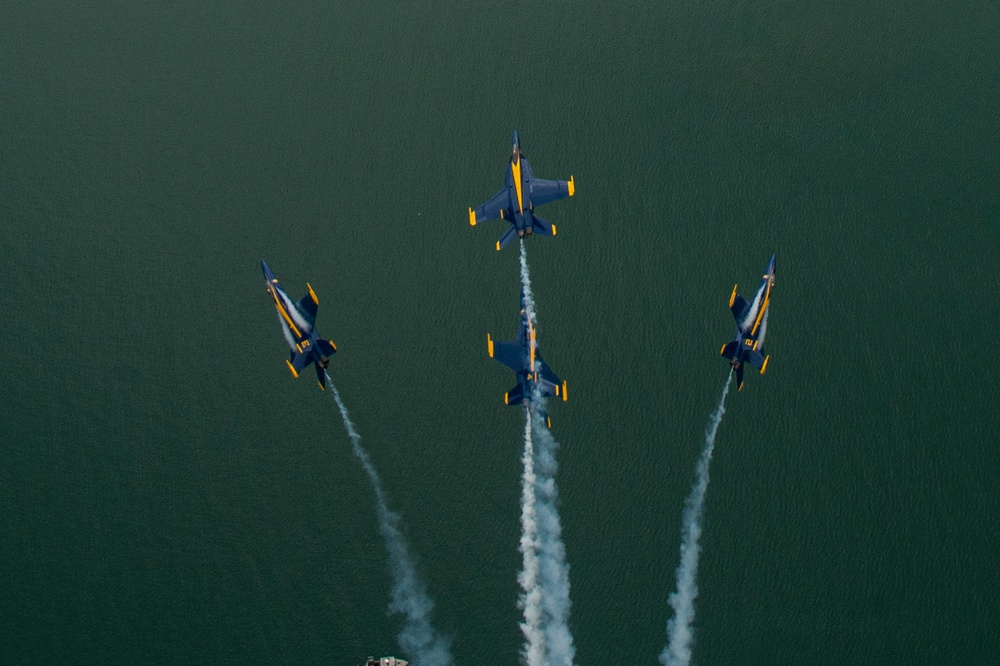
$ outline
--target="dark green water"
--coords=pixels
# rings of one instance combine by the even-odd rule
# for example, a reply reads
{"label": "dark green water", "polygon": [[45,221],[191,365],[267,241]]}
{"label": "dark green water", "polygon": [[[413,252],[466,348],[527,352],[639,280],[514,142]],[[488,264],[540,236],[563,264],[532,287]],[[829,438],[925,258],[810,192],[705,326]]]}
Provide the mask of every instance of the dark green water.
{"label": "dark green water", "polygon": [[258,272],[263,257],[295,295],[310,281],[321,299],[318,327],[341,347],[330,368],[398,512],[459,663],[515,664],[521,643],[516,592],[521,415],[501,403],[513,377],[486,356],[485,333],[510,338],[517,318],[517,251],[493,252],[500,224],[468,228],[466,211],[497,191],[515,127],[539,177],[576,177],[577,197],[545,207],[560,235],[528,242],[545,359],[570,385],[570,402],[551,409],[560,451],[559,481],[573,601],[571,621],[579,664],[654,663],[665,642],[683,499],[726,369],[716,352],[733,327],[725,305],[734,281],[752,290],[771,251],[779,253],[768,372],[731,397],[717,440],[706,507],[695,647],[698,664],[990,664],[1000,648],[1000,494],[1000,360],[996,350],[1000,256],[1000,10],[985,2],[543,2],[66,3],[52,0],[0,6],[0,308],[3,361],[0,427],[0,657],[7,663],[354,663],[367,654],[397,652],[398,618],[385,614],[390,582],[367,481],[354,459],[333,401],[283,366],[286,349]]}

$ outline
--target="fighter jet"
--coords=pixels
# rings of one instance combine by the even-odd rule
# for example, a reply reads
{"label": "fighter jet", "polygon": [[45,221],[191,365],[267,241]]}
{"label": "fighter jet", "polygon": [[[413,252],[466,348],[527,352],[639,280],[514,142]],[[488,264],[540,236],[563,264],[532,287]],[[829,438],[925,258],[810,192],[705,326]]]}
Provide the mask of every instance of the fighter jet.
{"label": "fighter jet", "polygon": [[775,265],[776,255],[772,254],[759,286],[752,300],[748,301],[736,293],[739,285],[735,285],[730,298],[730,309],[735,319],[737,328],[734,339],[722,347],[720,354],[729,360],[736,373],[737,386],[740,391],[743,385],[743,364],[747,362],[759,369],[760,374],[764,374],[770,357],[764,353],[763,344],[766,331],[767,312],[775,284]]}
{"label": "fighter jet", "polygon": [[[541,396],[559,396],[564,401],[568,400],[566,382],[561,380],[546,364],[537,348],[536,331],[526,312],[522,289],[520,317],[516,340],[508,342],[494,342],[488,333],[487,338],[489,355],[508,367],[516,373],[519,382],[505,394],[504,400],[507,405],[527,405],[531,403],[536,385]],[[544,421],[551,427],[551,422],[547,414],[542,410],[541,415]]]}
{"label": "fighter jet", "polygon": [[296,302],[291,300],[287,294],[280,286],[276,277],[267,264],[262,259],[261,266],[266,282],[267,291],[272,298],[277,311],[284,335],[291,349],[290,356],[286,363],[293,376],[298,378],[301,372],[311,364],[315,364],[315,368],[320,389],[326,390],[326,369],[329,364],[329,357],[338,350],[333,341],[320,338],[315,328],[315,322],[319,301],[311,286],[307,283],[308,293]]}
{"label": "fighter jet", "polygon": [[469,219],[470,225],[499,218],[507,221],[512,225],[496,244],[497,252],[508,245],[515,237],[522,238],[535,233],[552,236],[556,235],[556,227],[534,214],[534,207],[569,196],[574,196],[575,184],[572,175],[569,181],[545,180],[535,178],[531,167],[526,158],[521,152],[517,131],[512,135],[512,150],[504,187],[487,202],[474,210],[469,208]]}

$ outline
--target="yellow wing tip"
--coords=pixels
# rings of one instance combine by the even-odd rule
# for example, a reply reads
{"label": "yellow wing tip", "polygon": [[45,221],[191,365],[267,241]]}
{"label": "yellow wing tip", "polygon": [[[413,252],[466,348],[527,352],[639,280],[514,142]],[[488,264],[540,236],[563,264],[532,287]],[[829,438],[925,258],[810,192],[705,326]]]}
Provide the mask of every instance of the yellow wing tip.
{"label": "yellow wing tip", "polygon": [[769,354],[765,359],[762,365],[760,372],[762,376],[766,371],[769,360]]}
{"label": "yellow wing tip", "polygon": [[286,364],[294,377],[299,379],[299,374],[292,365],[290,361],[286,359]]}
{"label": "yellow wing tip", "polygon": [[733,307],[732,306],[735,301],[736,296],[737,292],[738,284],[739,283],[735,284],[732,292],[731,295],[729,303],[729,307]]}
{"label": "yellow wing tip", "polygon": [[501,249],[501,245],[499,241],[497,241],[496,244],[496,251],[500,251]]}
{"label": "yellow wing tip", "polygon": [[509,393],[505,392],[504,399],[505,405],[509,405]]}
{"label": "yellow wing tip", "polygon": [[571,198],[575,193],[575,185],[574,176],[570,175],[572,176],[568,182],[568,194]]}
{"label": "yellow wing tip", "polygon": [[490,334],[487,334],[489,356],[492,358],[494,357],[494,344],[491,338]]}
{"label": "yellow wing tip", "polygon": [[469,220],[470,226],[476,226],[476,218],[475,213],[473,209],[469,208]]}
{"label": "yellow wing tip", "polygon": [[568,396],[567,385],[565,379],[562,385],[562,399],[565,403],[568,399]]}
{"label": "yellow wing tip", "polygon": [[325,391],[326,390],[322,383],[318,381],[317,382],[317,383],[321,390]]}
{"label": "yellow wing tip", "polygon": [[319,301],[318,298],[310,284],[307,281],[307,286],[309,294],[315,305],[319,305]]}
{"label": "yellow wing tip", "polygon": [[556,229],[556,225],[554,224],[552,224],[552,235],[555,236],[556,236],[557,231]]}

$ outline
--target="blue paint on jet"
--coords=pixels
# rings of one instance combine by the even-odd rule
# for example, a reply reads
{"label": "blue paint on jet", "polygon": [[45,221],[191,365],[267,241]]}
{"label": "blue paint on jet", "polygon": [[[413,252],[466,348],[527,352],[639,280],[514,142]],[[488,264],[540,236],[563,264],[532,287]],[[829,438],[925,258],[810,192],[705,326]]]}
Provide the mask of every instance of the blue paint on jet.
{"label": "blue paint on jet", "polygon": [[723,346],[720,354],[729,360],[736,373],[737,385],[741,391],[743,384],[743,365],[748,362],[764,374],[770,357],[765,354],[763,347],[765,328],[764,324],[775,284],[775,269],[776,255],[772,255],[763,275],[762,280],[753,298],[749,302],[737,293],[737,285],[735,285],[730,300],[730,308],[736,322],[737,329],[733,340]]}
{"label": "blue paint on jet", "polygon": [[517,131],[512,135],[512,151],[507,170],[505,186],[487,202],[474,210],[469,208],[469,225],[500,218],[512,224],[495,245],[498,251],[505,247],[516,237],[522,238],[535,234],[556,236],[556,226],[534,215],[534,207],[575,194],[575,185],[572,175],[569,181],[535,179],[531,166],[521,152]]}
{"label": "blue paint on jet", "polygon": [[[508,342],[495,342],[487,335],[489,355],[514,371],[519,382],[505,394],[505,404],[510,405],[526,405],[533,400],[536,388],[541,396],[555,396],[567,400],[566,382],[561,380],[545,363],[537,347],[537,338],[535,329],[527,314],[524,304],[524,293],[522,289],[520,317],[516,340]],[[542,410],[541,415],[544,421],[550,425],[547,414]]]}
{"label": "blue paint on jet", "polygon": [[261,268],[266,281],[267,291],[271,297],[276,308],[287,341],[291,349],[289,358],[286,362],[293,376],[297,378],[302,371],[311,364],[315,365],[317,377],[320,388],[326,390],[326,369],[329,363],[329,357],[338,350],[332,340],[322,339],[315,327],[315,322],[319,301],[311,286],[307,284],[308,292],[297,302],[292,300],[280,286],[278,280],[267,264],[262,259]]}

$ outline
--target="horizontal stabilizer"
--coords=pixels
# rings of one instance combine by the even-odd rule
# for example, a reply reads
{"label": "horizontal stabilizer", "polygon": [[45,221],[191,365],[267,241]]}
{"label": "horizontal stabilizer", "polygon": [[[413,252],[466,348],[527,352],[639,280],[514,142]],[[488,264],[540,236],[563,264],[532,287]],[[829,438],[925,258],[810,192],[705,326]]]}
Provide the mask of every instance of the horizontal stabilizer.
{"label": "horizontal stabilizer", "polygon": [[496,247],[497,251],[501,250],[509,244],[513,239],[517,237],[517,231],[516,227],[512,225],[509,229],[505,232],[497,243]]}
{"label": "horizontal stabilizer", "polygon": [[738,390],[742,390],[744,378],[744,372],[743,365],[739,365],[736,369],[736,378],[737,386]]}
{"label": "horizontal stabilizer", "polygon": [[728,359],[732,359],[735,355],[737,350],[738,344],[737,340],[733,340],[723,346],[720,352],[720,355]]}
{"label": "horizontal stabilizer", "polygon": [[293,373],[297,377],[299,373],[311,363],[313,362],[312,354],[300,353],[295,350],[291,350],[289,366],[293,369]]}
{"label": "horizontal stabilizer", "polygon": [[762,353],[762,349],[758,350],[751,350],[747,352],[745,357],[746,361],[755,367],[759,370],[763,368],[765,360],[765,354]]}
{"label": "horizontal stabilizer", "polygon": [[532,225],[535,234],[551,236],[555,234],[555,227],[547,221],[537,216],[533,216]]}
{"label": "horizontal stabilizer", "polygon": [[505,394],[505,404],[510,405],[521,405],[524,399],[522,385],[519,383],[511,389]]}
{"label": "horizontal stabilizer", "polygon": [[336,353],[337,349],[335,345],[332,340],[326,340],[320,339],[316,342],[321,354],[328,357],[335,353]]}
{"label": "horizontal stabilizer", "polygon": [[316,370],[318,383],[321,389],[322,390],[326,390],[326,373],[324,369],[318,363],[314,366]]}

